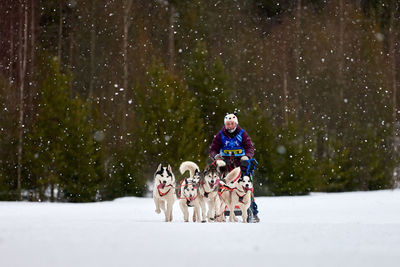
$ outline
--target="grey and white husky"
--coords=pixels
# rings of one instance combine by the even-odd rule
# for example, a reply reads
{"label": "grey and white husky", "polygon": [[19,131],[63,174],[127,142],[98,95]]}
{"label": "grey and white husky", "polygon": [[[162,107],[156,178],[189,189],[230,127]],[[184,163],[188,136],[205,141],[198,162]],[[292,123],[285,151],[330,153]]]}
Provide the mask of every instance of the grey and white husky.
{"label": "grey and white husky", "polygon": [[[189,161],[184,161],[180,166],[180,171],[182,175],[187,171],[189,171],[189,177],[182,180],[180,187],[180,206],[183,213],[185,222],[188,222],[188,207],[194,207],[193,216],[193,221],[200,221],[205,222],[205,207],[204,203],[200,197],[199,199],[199,188],[200,182],[202,178],[202,174],[197,164],[193,162]],[[200,219],[200,210],[202,216]]]}
{"label": "grey and white husky", "polygon": [[173,217],[172,212],[173,214],[173,205],[176,198],[175,187],[175,177],[173,173],[170,165],[165,166],[160,163],[154,175],[154,182],[153,197],[155,204],[156,208],[155,212],[159,214],[162,210],[165,214],[165,221],[168,222],[172,221]]}
{"label": "grey and white husky", "polygon": [[[221,202],[218,193],[219,188],[220,184],[221,173],[218,166],[215,162],[211,163],[209,162],[204,171],[202,176],[202,180],[200,181],[199,192],[202,202],[207,204],[207,218],[208,222],[214,221],[216,216],[216,212],[220,206]],[[225,164],[222,160],[221,163]]]}

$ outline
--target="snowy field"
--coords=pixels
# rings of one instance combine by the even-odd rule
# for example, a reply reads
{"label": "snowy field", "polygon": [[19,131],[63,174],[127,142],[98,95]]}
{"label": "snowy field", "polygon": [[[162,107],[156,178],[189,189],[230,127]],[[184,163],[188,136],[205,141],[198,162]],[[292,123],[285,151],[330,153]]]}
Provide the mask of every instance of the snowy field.
{"label": "snowy field", "polygon": [[174,205],[174,220],[171,224],[163,222],[163,216],[155,214],[153,200],[149,198],[124,198],[109,202],[85,204],[69,204],[0,202],[0,267],[83,266],[213,266],[296,266],[400,266],[400,190],[388,191],[363,192],[330,194],[316,194],[300,197],[258,197],[257,201],[260,208],[260,224],[228,223],[184,223],[178,203]]}

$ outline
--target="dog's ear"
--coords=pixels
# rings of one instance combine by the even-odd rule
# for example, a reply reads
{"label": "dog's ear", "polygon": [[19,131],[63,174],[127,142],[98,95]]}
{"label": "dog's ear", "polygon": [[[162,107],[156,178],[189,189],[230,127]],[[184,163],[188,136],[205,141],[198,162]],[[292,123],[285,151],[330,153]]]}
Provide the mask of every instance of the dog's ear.
{"label": "dog's ear", "polygon": [[156,172],[157,172],[161,171],[162,165],[162,163],[160,163],[157,168]]}
{"label": "dog's ear", "polygon": [[170,173],[172,173],[172,169],[170,165],[168,163],[168,168],[167,168]]}

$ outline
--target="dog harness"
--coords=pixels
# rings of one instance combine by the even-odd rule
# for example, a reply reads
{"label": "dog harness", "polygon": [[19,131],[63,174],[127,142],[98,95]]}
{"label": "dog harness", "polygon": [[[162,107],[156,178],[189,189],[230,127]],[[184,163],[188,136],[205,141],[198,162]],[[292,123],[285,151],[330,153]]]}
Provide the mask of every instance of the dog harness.
{"label": "dog harness", "polygon": [[245,151],[242,144],[242,138],[244,130],[242,128],[241,130],[235,137],[231,138],[228,137],[224,135],[222,130],[220,131],[221,135],[222,147],[220,150],[220,155],[223,156],[233,156],[237,157],[245,155]]}
{"label": "dog harness", "polygon": [[193,207],[191,204],[191,202],[195,200],[197,197],[197,195],[193,197],[185,197],[187,206],[189,207]]}
{"label": "dog harness", "polygon": [[161,197],[166,195],[170,192],[171,188],[166,192],[164,193],[161,192],[160,189],[164,189],[164,187],[172,187],[172,186],[171,184],[167,185],[159,184],[157,187],[158,192]]}
{"label": "dog harness", "polygon": [[[206,191],[204,187],[203,190],[204,188],[204,197],[208,198],[208,196],[211,192],[215,191],[216,187],[213,187],[220,184],[220,179],[217,179],[214,183],[210,184],[209,182],[209,185],[211,189],[211,191],[209,192]],[[207,183],[203,182],[201,184],[203,185]]]}

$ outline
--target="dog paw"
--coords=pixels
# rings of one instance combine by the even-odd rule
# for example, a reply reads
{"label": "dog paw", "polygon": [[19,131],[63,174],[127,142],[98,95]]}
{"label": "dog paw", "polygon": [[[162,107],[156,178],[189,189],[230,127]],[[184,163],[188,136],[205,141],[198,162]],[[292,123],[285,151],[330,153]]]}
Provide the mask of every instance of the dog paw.
{"label": "dog paw", "polygon": [[203,220],[200,222],[205,223],[206,223],[206,220]]}
{"label": "dog paw", "polygon": [[160,209],[156,209],[155,211],[158,215],[159,213],[160,215],[161,211]]}

